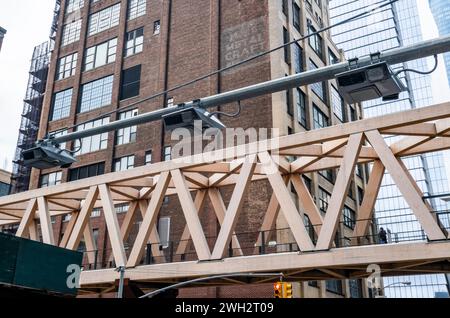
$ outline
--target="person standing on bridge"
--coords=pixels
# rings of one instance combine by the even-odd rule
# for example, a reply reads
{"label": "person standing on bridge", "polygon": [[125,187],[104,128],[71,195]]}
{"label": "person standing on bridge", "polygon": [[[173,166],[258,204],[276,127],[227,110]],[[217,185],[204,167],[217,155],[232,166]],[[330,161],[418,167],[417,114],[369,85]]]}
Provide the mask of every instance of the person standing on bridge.
{"label": "person standing on bridge", "polygon": [[387,234],[383,227],[381,227],[379,232],[378,235],[380,244],[387,244]]}

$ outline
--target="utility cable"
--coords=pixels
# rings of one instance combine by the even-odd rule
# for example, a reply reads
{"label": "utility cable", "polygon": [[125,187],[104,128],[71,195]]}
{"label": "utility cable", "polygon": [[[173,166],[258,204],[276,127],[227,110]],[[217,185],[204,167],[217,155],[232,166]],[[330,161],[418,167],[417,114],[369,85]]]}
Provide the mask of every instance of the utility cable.
{"label": "utility cable", "polygon": [[110,115],[128,110],[142,103],[149,101],[166,94],[193,84],[213,76],[220,74],[229,70],[245,64],[262,57],[299,42],[327,31],[338,26],[346,24],[354,20],[368,16],[371,16],[375,12],[385,7],[394,4],[400,0],[392,0],[374,8],[370,9],[344,20],[316,31],[297,39],[263,52],[232,65],[220,69],[199,77],[195,79],[173,87],[164,91],[155,94],[141,100],[135,102],[125,107],[105,113],[93,119],[65,128],[63,131],[65,131],[101,118]]}
{"label": "utility cable", "polygon": [[428,75],[434,72],[438,67],[438,56],[436,55],[434,55],[435,61],[435,65],[433,69],[429,71],[422,71],[411,69],[404,69],[399,71],[395,73],[395,76],[400,75],[398,74],[409,72],[416,73],[422,75]]}

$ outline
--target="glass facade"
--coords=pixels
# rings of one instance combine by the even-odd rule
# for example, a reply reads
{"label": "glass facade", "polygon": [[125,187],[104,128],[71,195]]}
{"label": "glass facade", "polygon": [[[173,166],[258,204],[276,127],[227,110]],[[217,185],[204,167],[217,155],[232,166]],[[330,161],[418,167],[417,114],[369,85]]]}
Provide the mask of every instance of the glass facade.
{"label": "glass facade", "polygon": [[[422,41],[422,36],[417,5],[415,1],[402,0],[378,10],[370,16],[357,19],[351,22],[332,29],[332,38],[339,48],[344,50],[347,58],[362,57],[379,51],[383,51]],[[378,229],[382,227],[388,230],[388,239],[394,242],[421,240],[426,239],[421,227],[390,176],[386,173],[375,207],[375,219]],[[432,105],[433,102],[430,77],[411,73],[402,73],[401,78],[408,90],[400,94],[400,99],[384,103],[381,99],[363,102],[364,118],[374,117],[396,112]],[[431,154],[406,158],[403,162],[425,195],[437,195],[449,192],[442,153]],[[405,286],[398,284],[385,289],[387,297],[434,297],[436,292],[447,292],[446,280],[444,275],[425,275],[420,276],[385,278],[384,283],[386,287],[394,282],[410,281],[412,286]],[[331,25],[362,12],[379,5],[379,0],[330,0],[330,13]],[[407,68],[425,71],[431,69],[425,58],[397,65],[392,66],[394,70]],[[430,202],[434,211],[441,211],[448,210],[448,204],[438,199],[434,199]],[[396,138],[385,138],[389,144],[395,142]]]}
{"label": "glass facade", "polygon": [[[450,34],[450,1],[446,0],[429,0],[429,4],[433,15],[437,25],[440,35],[446,35]],[[450,53],[444,54],[444,56],[449,84],[450,86]]]}

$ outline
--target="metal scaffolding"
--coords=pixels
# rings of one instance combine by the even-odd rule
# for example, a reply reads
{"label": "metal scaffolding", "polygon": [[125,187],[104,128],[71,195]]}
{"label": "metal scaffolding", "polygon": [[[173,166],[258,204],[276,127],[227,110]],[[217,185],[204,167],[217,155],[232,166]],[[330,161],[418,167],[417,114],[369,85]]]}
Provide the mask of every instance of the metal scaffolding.
{"label": "metal scaffolding", "polygon": [[31,168],[24,166],[23,161],[22,151],[33,146],[37,139],[42,107],[45,93],[51,55],[54,48],[55,37],[58,26],[58,21],[61,5],[61,1],[57,0],[55,4],[54,17],[52,23],[50,35],[50,40],[35,47],[32,57],[26,94],[24,99],[24,103],[21,122],[19,130],[19,134],[15,156],[13,163],[13,171],[11,179],[11,194],[27,191],[29,187]]}

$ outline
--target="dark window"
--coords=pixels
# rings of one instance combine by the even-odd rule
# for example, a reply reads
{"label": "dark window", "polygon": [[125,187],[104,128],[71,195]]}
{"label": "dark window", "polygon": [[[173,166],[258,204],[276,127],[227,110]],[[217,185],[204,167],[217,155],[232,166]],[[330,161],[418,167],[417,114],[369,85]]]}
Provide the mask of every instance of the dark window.
{"label": "dark window", "polygon": [[360,280],[356,280],[349,280],[349,284],[350,296],[352,298],[363,298],[362,285],[362,281]]}
{"label": "dark window", "polygon": [[326,281],[326,290],[333,293],[341,295],[343,294],[343,286],[342,281],[338,280],[329,280],[331,281]]}
{"label": "dark window", "polygon": [[336,116],[341,122],[345,122],[346,121],[346,117],[345,106],[344,101],[337,89],[332,85],[331,86],[331,102],[333,110],[333,111]]}
{"label": "dark window", "polygon": [[294,132],[292,128],[290,127],[288,127],[288,135],[290,135],[294,134]]}
{"label": "dark window", "polygon": [[123,71],[122,77],[121,94],[121,101],[132,97],[138,96],[140,91],[141,68],[141,64]]}
{"label": "dark window", "polygon": [[348,197],[353,200],[355,199],[354,190],[355,185],[353,181],[352,181],[349,188],[348,193]]}
{"label": "dark window", "polygon": [[286,96],[287,112],[290,116],[293,116],[294,114],[294,110],[292,100],[291,94],[291,90],[287,90],[286,92]]}
{"label": "dark window", "polygon": [[294,57],[293,55],[294,69],[295,73],[300,73],[304,71],[303,66],[303,62],[302,49],[298,43],[296,43],[293,45],[293,49]]}
{"label": "dark window", "polygon": [[313,128],[316,129],[324,128],[328,126],[329,126],[329,121],[327,116],[315,105],[313,105],[313,121],[314,123]]}
{"label": "dark window", "polygon": [[92,177],[100,175],[103,175],[105,172],[105,163],[103,162],[87,166],[77,168],[69,170],[69,181],[74,181]]}
{"label": "dark window", "polygon": [[306,103],[306,99],[305,94],[301,91],[300,87],[296,89],[297,95],[297,103],[298,117],[298,121],[305,129],[309,129],[307,127],[307,122]]}
{"label": "dark window", "polygon": [[364,196],[364,190],[358,186],[357,190],[358,192],[358,197],[359,205],[362,205],[363,200]]}
{"label": "dark window", "polygon": [[318,281],[308,281],[308,286],[318,288]]}
{"label": "dark window", "polygon": [[343,213],[344,221],[344,225],[349,228],[353,230],[355,228],[356,222],[356,213],[352,210],[346,206],[344,206]]}
{"label": "dark window", "polygon": [[340,62],[338,57],[329,49],[328,51],[329,55],[329,64],[332,65]]}
{"label": "dark window", "polygon": [[[314,93],[323,101],[327,100],[326,99],[326,83],[324,82],[319,82],[311,85],[311,88]],[[309,69],[312,70],[318,69],[318,67],[310,58],[309,63]]]}
{"label": "dark window", "polygon": [[322,212],[326,213],[327,211],[329,202],[331,198],[331,195],[326,191],[323,188],[319,187],[319,208]]}
{"label": "dark window", "polygon": [[[289,64],[290,64],[290,47],[291,46],[288,45],[284,46],[284,58],[286,63]],[[285,28],[283,28],[283,43],[286,44],[290,42],[289,34],[287,29]]]}
{"label": "dark window", "polygon": [[0,182],[0,196],[5,196],[9,194],[10,186],[10,185],[6,183]]}
{"label": "dark window", "polygon": [[310,179],[304,175],[303,174],[303,179],[307,188],[310,193],[311,195],[312,193],[312,183],[311,179]]}
{"label": "dark window", "polygon": [[314,34],[318,31],[310,24],[309,23],[308,30],[309,34],[313,34],[310,38],[309,36],[309,44],[313,50],[317,53],[318,56],[322,58],[323,54],[322,45],[322,37],[318,34]]}
{"label": "dark window", "polygon": [[287,17],[288,15],[288,0],[282,0],[282,11]]}
{"label": "dark window", "polygon": [[293,24],[296,29],[300,32],[300,8],[294,1],[293,6]]}
{"label": "dark window", "polygon": [[330,182],[331,183],[335,182],[334,181],[334,175],[333,170],[329,169],[330,170],[325,170],[319,171],[319,175],[320,175]]}
{"label": "dark window", "polygon": [[350,107],[351,122],[352,121],[356,121],[357,119],[356,110],[352,107]]}

